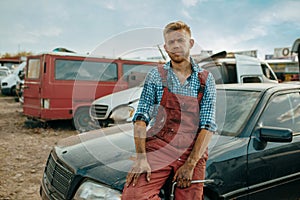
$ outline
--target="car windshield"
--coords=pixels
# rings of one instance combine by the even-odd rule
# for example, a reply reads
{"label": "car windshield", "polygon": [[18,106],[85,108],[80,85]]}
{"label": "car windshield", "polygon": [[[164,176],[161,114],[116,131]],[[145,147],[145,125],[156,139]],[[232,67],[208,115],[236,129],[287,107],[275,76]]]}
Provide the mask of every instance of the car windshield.
{"label": "car windshield", "polygon": [[250,115],[251,114],[261,92],[254,91],[232,90],[217,90],[217,94],[216,117],[216,122],[218,126],[218,133],[222,135],[229,136],[238,136],[241,130],[247,122]]}
{"label": "car windshield", "polygon": [[0,74],[0,76],[7,76],[7,72],[6,71],[2,71],[1,69]]}

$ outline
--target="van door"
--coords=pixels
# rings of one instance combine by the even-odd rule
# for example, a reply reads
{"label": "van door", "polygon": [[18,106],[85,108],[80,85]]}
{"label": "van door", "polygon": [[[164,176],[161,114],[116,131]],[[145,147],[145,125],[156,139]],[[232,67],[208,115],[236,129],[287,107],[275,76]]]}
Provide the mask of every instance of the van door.
{"label": "van door", "polygon": [[235,54],[236,61],[236,65],[237,77],[238,82],[242,83],[246,83],[253,82],[251,83],[257,82],[255,83],[263,82],[263,75],[260,61],[256,58],[248,56]]}
{"label": "van door", "polygon": [[23,94],[24,98],[24,102],[23,109],[24,115],[36,118],[40,118],[41,116],[41,84],[42,77],[41,79],[42,63],[42,56],[39,56],[35,57],[28,57],[28,59],[26,69],[26,75],[24,85],[24,90]]}

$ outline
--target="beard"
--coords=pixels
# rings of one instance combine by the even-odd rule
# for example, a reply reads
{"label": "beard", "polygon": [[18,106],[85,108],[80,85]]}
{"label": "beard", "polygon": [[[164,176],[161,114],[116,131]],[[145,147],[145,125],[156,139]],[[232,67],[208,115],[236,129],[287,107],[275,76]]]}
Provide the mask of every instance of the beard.
{"label": "beard", "polygon": [[180,63],[187,61],[189,61],[189,52],[188,52],[184,54],[178,54],[170,52],[167,52],[169,56],[172,61],[179,64]]}

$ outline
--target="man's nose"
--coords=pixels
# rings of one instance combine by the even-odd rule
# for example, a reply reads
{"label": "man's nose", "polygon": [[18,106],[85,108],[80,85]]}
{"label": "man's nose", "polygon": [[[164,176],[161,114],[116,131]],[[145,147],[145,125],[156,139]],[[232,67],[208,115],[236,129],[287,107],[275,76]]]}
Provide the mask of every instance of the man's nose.
{"label": "man's nose", "polygon": [[178,41],[174,41],[172,48],[175,49],[180,47],[180,43]]}

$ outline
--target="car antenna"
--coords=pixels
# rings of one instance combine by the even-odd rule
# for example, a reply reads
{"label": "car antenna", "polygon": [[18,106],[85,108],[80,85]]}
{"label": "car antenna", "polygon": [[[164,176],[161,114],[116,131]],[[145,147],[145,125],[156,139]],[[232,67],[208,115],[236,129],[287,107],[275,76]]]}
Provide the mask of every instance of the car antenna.
{"label": "car antenna", "polygon": [[157,46],[161,55],[164,60],[166,60],[166,58],[161,49],[158,43]]}

